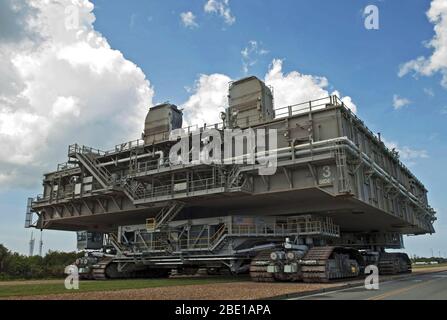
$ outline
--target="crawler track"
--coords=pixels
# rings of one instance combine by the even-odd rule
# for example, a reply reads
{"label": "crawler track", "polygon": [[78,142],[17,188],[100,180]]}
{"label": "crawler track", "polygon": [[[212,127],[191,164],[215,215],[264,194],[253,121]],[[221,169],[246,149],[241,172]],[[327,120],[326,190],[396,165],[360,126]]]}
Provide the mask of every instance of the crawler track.
{"label": "crawler track", "polygon": [[259,253],[256,257],[252,259],[249,270],[251,279],[256,282],[275,282],[274,274],[267,272],[268,265],[270,264],[270,255],[273,250],[268,251],[263,251]]}
{"label": "crawler track", "polygon": [[104,280],[108,279],[107,273],[107,269],[108,267],[111,263],[113,259],[111,258],[104,258],[95,265],[93,266],[92,275],[94,280]]}
{"label": "crawler track", "polygon": [[327,263],[329,259],[335,248],[333,247],[315,247],[309,250],[309,251],[303,260],[302,273],[303,271],[303,282],[313,282],[322,283],[329,282],[329,274],[327,268]]}
{"label": "crawler track", "polygon": [[303,282],[309,282],[326,283],[332,280],[343,279],[357,277],[360,272],[360,267],[364,265],[364,261],[363,258],[357,250],[351,248],[337,247],[315,247],[310,250],[302,261]]}
{"label": "crawler track", "polygon": [[385,275],[393,275],[401,273],[411,273],[412,269],[411,262],[408,256],[404,253],[381,253],[379,261],[379,266],[378,264],[380,274]]}

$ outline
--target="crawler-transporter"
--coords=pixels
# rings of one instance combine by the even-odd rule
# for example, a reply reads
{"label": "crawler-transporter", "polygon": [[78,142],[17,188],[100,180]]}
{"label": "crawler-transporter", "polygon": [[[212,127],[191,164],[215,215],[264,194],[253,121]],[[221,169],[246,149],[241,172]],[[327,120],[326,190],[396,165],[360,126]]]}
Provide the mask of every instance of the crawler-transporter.
{"label": "crawler-transporter", "polygon": [[[386,253],[385,249],[403,249],[403,235],[420,235],[434,233],[435,211],[428,205],[426,188],[399,160],[398,152],[389,149],[337,96],[333,96],[275,109],[272,90],[256,77],[248,77],[229,84],[229,107],[221,114],[222,124],[182,127],[183,111],[169,103],[152,107],[147,115],[141,140],[116,145],[114,149],[106,151],[75,144],[68,147],[68,162],[58,166],[57,170],[44,175],[42,195],[28,201],[26,227],[77,232],[79,249],[88,253],[76,262],[83,278],[102,279],[168,276],[174,274],[190,274],[199,270],[208,274],[249,273],[253,281],[295,281],[318,282],[359,276],[368,265],[376,265],[382,275],[411,272],[411,261],[405,253]],[[240,133],[227,139],[227,132]],[[206,161],[210,157],[221,161]]]}

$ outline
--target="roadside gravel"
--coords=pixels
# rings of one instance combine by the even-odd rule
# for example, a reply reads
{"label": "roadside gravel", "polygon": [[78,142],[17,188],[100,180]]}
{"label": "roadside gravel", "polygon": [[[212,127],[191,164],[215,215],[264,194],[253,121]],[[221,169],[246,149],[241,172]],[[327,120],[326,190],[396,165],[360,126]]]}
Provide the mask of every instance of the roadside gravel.
{"label": "roadside gravel", "polygon": [[315,284],[293,283],[254,283],[249,281],[239,282],[214,284],[182,286],[152,288],[123,290],[117,291],[74,293],[23,297],[15,297],[12,299],[31,300],[249,300],[266,298],[300,291],[304,292],[333,287],[342,284]]}

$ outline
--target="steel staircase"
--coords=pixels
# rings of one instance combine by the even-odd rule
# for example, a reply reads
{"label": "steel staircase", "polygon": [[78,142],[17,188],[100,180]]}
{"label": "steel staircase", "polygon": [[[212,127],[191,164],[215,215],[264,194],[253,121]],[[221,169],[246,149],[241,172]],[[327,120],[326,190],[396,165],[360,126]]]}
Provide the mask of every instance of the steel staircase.
{"label": "steel staircase", "polygon": [[210,239],[210,250],[213,251],[218,250],[224,246],[228,241],[228,235],[227,237],[228,231],[228,226],[225,224],[223,224]]}
{"label": "steel staircase", "polygon": [[93,176],[101,185],[102,187],[106,189],[110,187],[112,182],[111,179],[111,175],[105,167],[99,167],[99,163],[96,159],[92,154],[84,153],[76,153],[76,158]]}
{"label": "steel staircase", "polygon": [[112,175],[110,173],[97,159],[97,155],[101,155],[100,151],[92,148],[75,144],[69,147],[69,156],[74,157],[84,166],[101,185],[105,189],[117,188],[119,183],[122,190],[130,200],[134,201],[136,194],[143,192],[141,183],[137,183],[133,187],[131,183],[132,180],[127,180],[120,184],[118,181],[113,181]]}
{"label": "steel staircase", "polygon": [[167,226],[184,207],[185,204],[180,202],[172,202],[166,206],[162,208],[155,218],[150,218],[146,220],[146,229],[154,231],[159,230]]}
{"label": "steel staircase", "polygon": [[228,188],[238,187],[238,180],[240,173],[241,173],[240,168],[238,165],[234,165],[228,175]]}
{"label": "steel staircase", "polygon": [[144,185],[140,183],[137,181],[129,179],[125,179],[127,180],[125,182],[121,184],[123,190],[122,190],[128,197],[130,199],[133,201],[141,198],[144,196],[145,190]]}
{"label": "steel staircase", "polygon": [[120,253],[121,253],[126,250],[125,246],[120,243],[116,234],[112,233],[109,233],[108,236],[108,240],[111,245]]}

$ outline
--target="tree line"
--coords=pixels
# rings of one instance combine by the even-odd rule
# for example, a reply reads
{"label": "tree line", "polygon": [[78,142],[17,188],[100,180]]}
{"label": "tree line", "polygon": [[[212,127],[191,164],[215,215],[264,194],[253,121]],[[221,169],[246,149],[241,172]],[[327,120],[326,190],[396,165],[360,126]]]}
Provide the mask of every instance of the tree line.
{"label": "tree line", "polygon": [[411,259],[413,263],[422,262],[428,263],[433,262],[437,262],[438,264],[442,264],[447,263],[447,259],[446,258],[438,257],[429,257],[431,258],[425,257],[418,257],[416,256]]}
{"label": "tree line", "polygon": [[38,256],[27,256],[8,250],[4,245],[0,244],[0,280],[27,279],[60,278],[64,277],[64,271],[65,267],[75,262],[76,259],[82,257],[84,253],[69,252],[69,253],[54,251],[49,251],[44,257]]}

